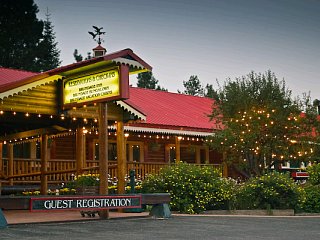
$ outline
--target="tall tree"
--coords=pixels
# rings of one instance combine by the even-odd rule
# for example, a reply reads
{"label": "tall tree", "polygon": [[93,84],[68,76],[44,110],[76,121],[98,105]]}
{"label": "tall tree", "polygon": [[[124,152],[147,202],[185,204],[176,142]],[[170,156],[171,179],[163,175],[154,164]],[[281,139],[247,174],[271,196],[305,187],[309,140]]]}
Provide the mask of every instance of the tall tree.
{"label": "tall tree", "polygon": [[291,96],[291,91],[287,89],[284,81],[278,81],[274,73],[268,71],[264,74],[257,74],[253,72],[234,81],[228,79],[219,91],[211,117],[223,126],[221,130],[216,132],[211,138],[213,147],[225,154],[227,162],[241,168],[251,174],[261,174],[265,168],[270,169],[273,165],[276,170],[281,162],[289,161],[293,165],[299,166],[301,161],[314,161],[319,151],[319,137],[314,133],[319,132],[319,123],[316,108],[311,103],[310,97],[305,94],[303,99],[296,98],[294,101]]}
{"label": "tall tree", "polygon": [[214,99],[217,99],[218,98],[218,94],[216,90],[215,91],[212,84],[207,84],[204,90],[204,96],[207,97]]}
{"label": "tall tree", "polygon": [[75,49],[73,55],[77,63],[78,62],[79,62],[83,60],[83,56],[79,53],[77,49]]}
{"label": "tall tree", "polygon": [[152,75],[154,74],[150,71],[147,72],[139,73],[137,77],[137,86],[141,88],[154,89],[155,89],[158,83],[158,80]]}
{"label": "tall tree", "polygon": [[[199,79],[198,79],[197,75],[191,75],[188,81],[183,81],[183,85],[185,89],[183,92],[184,93],[189,95],[198,96],[203,96],[204,94],[204,90],[201,84]],[[180,92],[179,90],[178,92]]]}
{"label": "tall tree", "polygon": [[158,80],[154,77],[152,72],[142,72],[144,73],[139,73],[137,77],[137,86],[141,88],[153,89],[165,91],[169,91],[168,90],[164,88],[159,85],[158,84]]}
{"label": "tall tree", "polygon": [[46,20],[44,22],[44,29],[43,38],[39,45],[40,46],[36,49],[39,51],[39,56],[40,56],[37,60],[36,64],[38,68],[38,71],[46,71],[58,67],[61,63],[60,58],[59,60],[60,54],[60,50],[58,50],[57,45],[58,44],[55,40],[55,32],[53,31],[53,27],[51,22],[50,19],[50,15],[47,8],[46,16]]}
{"label": "tall tree", "polygon": [[[83,56],[79,53],[77,49],[75,49],[73,53],[73,56],[76,62],[79,62],[83,60]],[[88,60],[93,58],[91,54],[92,54],[91,52],[87,52],[87,58],[86,56],[85,60]]]}
{"label": "tall tree", "polygon": [[40,58],[39,52],[37,49],[43,36],[42,37],[43,27],[43,22],[37,19],[36,15],[38,12],[38,8],[33,0],[1,0],[0,9],[0,65],[4,67],[9,67],[33,71],[37,71],[39,70],[36,64],[38,59]]}

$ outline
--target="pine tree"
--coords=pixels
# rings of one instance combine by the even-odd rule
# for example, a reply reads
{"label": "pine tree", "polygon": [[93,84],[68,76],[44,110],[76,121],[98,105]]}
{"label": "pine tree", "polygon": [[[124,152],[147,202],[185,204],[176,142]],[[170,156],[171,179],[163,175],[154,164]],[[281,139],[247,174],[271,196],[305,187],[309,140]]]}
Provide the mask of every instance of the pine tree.
{"label": "pine tree", "polygon": [[75,49],[73,55],[77,63],[78,62],[79,62],[83,60],[83,56],[79,53],[77,49]]}
{"label": "pine tree", "polygon": [[158,84],[158,80],[154,77],[152,72],[142,72],[144,73],[139,73],[137,77],[138,81],[137,82],[137,86],[141,88],[153,89],[158,90],[164,91],[168,91],[168,90],[164,88],[159,85]]}
{"label": "pine tree", "polygon": [[207,97],[214,99],[218,99],[218,94],[214,89],[212,84],[207,84],[204,90],[204,96]]}
{"label": "pine tree", "polygon": [[204,90],[200,82],[200,81],[196,75],[191,75],[188,81],[183,81],[183,86],[184,84],[185,89],[183,93],[190,95],[197,96],[203,96],[204,94]]}
{"label": "pine tree", "polygon": [[155,89],[157,84],[158,84],[158,80],[154,77],[152,72],[142,72],[144,73],[139,73],[137,77],[138,81],[137,82],[137,86],[141,88],[154,89]]}
{"label": "pine tree", "polygon": [[61,63],[59,59],[60,54],[60,50],[58,50],[57,45],[58,44],[55,40],[55,32],[53,31],[53,27],[51,22],[50,19],[50,15],[47,8],[46,19],[44,22],[44,29],[43,38],[39,45],[38,52],[39,50],[39,56],[40,56],[36,64],[37,64],[39,70],[41,71],[45,71],[53,69],[58,67]]}
{"label": "pine tree", "polygon": [[36,64],[40,58],[38,48],[42,37],[43,25],[43,21],[37,19],[36,15],[38,12],[38,8],[33,0],[1,0],[0,9],[0,66],[35,71],[39,71],[39,70]]}

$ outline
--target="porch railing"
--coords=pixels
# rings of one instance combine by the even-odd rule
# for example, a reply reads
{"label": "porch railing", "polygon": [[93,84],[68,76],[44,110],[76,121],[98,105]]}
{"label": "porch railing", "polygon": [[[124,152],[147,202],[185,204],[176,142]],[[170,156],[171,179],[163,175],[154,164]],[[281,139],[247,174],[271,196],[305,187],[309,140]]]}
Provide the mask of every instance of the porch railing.
{"label": "porch railing", "polygon": [[[9,182],[8,179],[12,179],[14,184],[25,184],[40,183],[41,167],[41,161],[38,159],[14,159],[13,164],[13,173],[11,176],[10,172],[8,160],[4,157],[3,162],[2,176],[4,176],[2,182]],[[45,174],[48,179],[48,183],[53,184],[58,184],[72,180],[76,172],[76,164],[75,160],[70,160],[52,159],[48,161],[47,170]],[[127,174],[129,175],[129,170],[135,170],[136,177],[141,179],[145,178],[149,174],[158,174],[160,170],[164,167],[168,165],[168,163],[134,162],[127,162]],[[99,167],[99,161],[92,161],[88,160],[84,169],[82,169],[82,173],[98,173]],[[118,177],[117,170],[117,161],[109,161],[109,177],[114,179]],[[203,166],[210,166],[217,169],[222,172],[222,168],[220,164],[197,164]]]}

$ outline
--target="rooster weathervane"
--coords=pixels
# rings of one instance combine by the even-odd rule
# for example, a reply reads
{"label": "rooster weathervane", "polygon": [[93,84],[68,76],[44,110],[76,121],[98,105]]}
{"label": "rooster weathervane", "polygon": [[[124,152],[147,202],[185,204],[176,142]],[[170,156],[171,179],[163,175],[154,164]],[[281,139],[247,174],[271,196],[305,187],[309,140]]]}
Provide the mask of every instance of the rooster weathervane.
{"label": "rooster weathervane", "polygon": [[[101,35],[103,35],[106,33],[101,31],[103,28],[104,27],[99,28],[95,26],[91,26],[93,27],[95,31],[93,32],[88,31],[89,34],[93,37],[94,41],[95,41],[100,45],[103,40],[101,37]],[[98,36],[98,39],[95,38]]]}

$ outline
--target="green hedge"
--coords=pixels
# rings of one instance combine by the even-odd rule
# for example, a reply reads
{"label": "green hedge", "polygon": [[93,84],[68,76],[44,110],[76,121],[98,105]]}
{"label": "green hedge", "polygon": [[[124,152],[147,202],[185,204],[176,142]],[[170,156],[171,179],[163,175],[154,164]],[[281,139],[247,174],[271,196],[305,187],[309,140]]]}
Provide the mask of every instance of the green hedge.
{"label": "green hedge", "polygon": [[306,195],[306,200],[304,204],[303,205],[302,210],[306,212],[313,213],[320,213],[320,185],[308,185],[303,189],[305,189]]}
{"label": "green hedge", "polygon": [[209,209],[220,208],[224,208],[228,207],[228,203],[234,196],[234,188],[235,184],[234,181],[222,178],[220,173],[216,170],[210,167],[201,167],[194,165],[184,163],[180,163],[175,165],[167,167],[161,170],[160,174],[156,175],[150,175],[142,184],[142,188],[143,192],[153,193],[162,192],[167,192],[171,194],[172,200],[170,204],[172,210],[184,213],[200,213]]}
{"label": "green hedge", "polygon": [[320,213],[320,163],[307,167],[307,171],[309,174],[309,178],[307,183],[304,188],[304,189],[306,193],[306,200],[303,206],[302,210],[306,212],[315,213]]}
{"label": "green hedge", "polygon": [[252,178],[245,182],[238,190],[235,206],[238,209],[299,209],[305,201],[305,193],[302,187],[298,185],[292,180],[288,174],[284,174],[276,172],[272,172],[265,175],[258,177]]}
{"label": "green hedge", "polygon": [[308,182],[309,182],[313,185],[319,185],[320,183],[320,163],[316,164],[312,164],[314,165],[307,167],[307,172],[309,173],[309,177]]}

